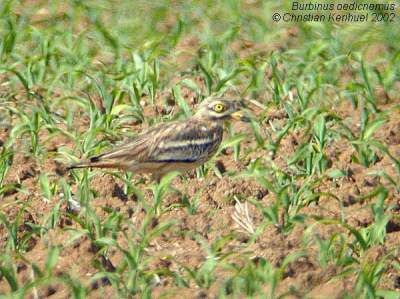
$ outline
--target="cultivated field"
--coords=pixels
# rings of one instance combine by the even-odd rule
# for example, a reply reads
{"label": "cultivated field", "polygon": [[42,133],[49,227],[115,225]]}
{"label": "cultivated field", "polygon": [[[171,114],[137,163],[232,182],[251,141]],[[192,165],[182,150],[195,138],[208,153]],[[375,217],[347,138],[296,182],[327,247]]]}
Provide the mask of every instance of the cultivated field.
{"label": "cultivated field", "polygon": [[[271,17],[274,12],[289,10],[291,3],[253,0],[193,1],[96,0],[86,1],[23,1],[1,0],[0,10],[0,298],[11,298],[233,298],[400,298],[400,21],[375,23],[367,22],[335,24],[331,22],[275,23]],[[211,94],[245,98],[252,116],[251,123],[231,123],[226,125],[225,138],[216,156],[202,167],[186,175],[169,174],[158,184],[145,175],[98,169],[66,171],[66,165],[100,153],[157,123],[183,119],[191,115],[201,101]]]}

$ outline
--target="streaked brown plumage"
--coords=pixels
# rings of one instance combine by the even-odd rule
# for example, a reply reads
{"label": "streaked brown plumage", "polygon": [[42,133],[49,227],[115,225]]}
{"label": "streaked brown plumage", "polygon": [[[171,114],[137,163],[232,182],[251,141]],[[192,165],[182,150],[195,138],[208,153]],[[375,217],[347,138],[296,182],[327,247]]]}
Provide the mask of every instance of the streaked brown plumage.
{"label": "streaked brown plumage", "polygon": [[116,168],[131,171],[135,173],[152,173],[156,179],[173,170],[184,172],[199,166],[209,160],[216,152],[222,140],[223,132],[223,125],[224,121],[231,118],[236,118],[246,122],[246,119],[240,111],[243,107],[242,102],[232,100],[211,98],[205,101],[201,104],[196,114],[183,122],[173,122],[160,124],[138,135],[135,139],[116,148],[110,151],[91,158],[87,161],[80,162],[69,167],[70,169],[77,168],[95,167],[104,168]]}

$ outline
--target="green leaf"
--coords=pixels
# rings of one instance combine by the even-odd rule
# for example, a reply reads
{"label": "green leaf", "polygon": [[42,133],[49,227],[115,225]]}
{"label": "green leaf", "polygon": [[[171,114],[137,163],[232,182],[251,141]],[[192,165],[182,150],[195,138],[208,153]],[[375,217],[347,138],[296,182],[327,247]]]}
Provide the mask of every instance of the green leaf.
{"label": "green leaf", "polygon": [[245,139],[246,135],[244,134],[237,134],[223,141],[218,151],[219,154],[223,149],[230,147],[232,147],[238,144],[243,140]]}
{"label": "green leaf", "polygon": [[259,146],[262,148],[264,148],[265,144],[265,141],[261,133],[261,128],[259,122],[252,118],[251,121],[251,127],[253,131],[255,137],[258,145]]}
{"label": "green leaf", "polygon": [[345,223],[342,223],[342,227],[343,226],[351,232],[354,236],[360,245],[363,250],[366,250],[368,247],[368,245],[366,241],[360,232],[360,231],[353,227]]}
{"label": "green leaf", "polygon": [[188,78],[181,80],[181,84],[187,87],[193,91],[197,93],[196,94],[200,95],[202,92],[201,93],[201,89],[197,84],[197,83],[190,79],[186,79]]}
{"label": "green leaf", "polygon": [[95,245],[99,248],[105,247],[105,246],[109,247],[113,246],[117,246],[117,241],[111,238],[106,237],[102,237],[97,239],[94,242]]}
{"label": "green leaf", "polygon": [[380,118],[378,118],[370,122],[368,122],[363,133],[363,139],[366,140],[370,138],[374,133],[377,130],[384,124],[387,122],[386,119]]}
{"label": "green leaf", "polygon": [[231,72],[231,73],[224,77],[218,82],[216,88],[215,86],[215,91],[218,91],[223,87],[231,80],[233,79],[239,74],[245,70],[241,69],[235,69],[235,70]]}
{"label": "green leaf", "polygon": [[119,112],[126,111],[124,112],[131,110],[132,106],[131,105],[123,104],[119,104],[121,105],[116,105],[112,107],[110,114],[114,115],[118,115],[121,113]]}
{"label": "green leaf", "polygon": [[52,193],[50,189],[50,185],[47,174],[43,173],[39,176],[39,178],[40,186],[44,197],[48,200],[51,200],[52,196]]}
{"label": "green leaf", "polygon": [[192,112],[189,106],[185,100],[183,98],[181,93],[181,89],[179,85],[175,85],[172,89],[172,93],[174,98],[181,110],[183,110],[184,113],[186,117],[190,117],[192,114]]}
{"label": "green leaf", "polygon": [[367,100],[372,106],[374,112],[376,112],[377,111],[376,102],[375,96],[371,86],[370,81],[368,75],[367,68],[366,68],[363,60],[361,60],[361,71],[362,77],[364,81],[365,85],[367,89]]}
{"label": "green leaf", "polygon": [[346,177],[347,175],[345,171],[338,169],[334,169],[327,171],[328,178],[329,177],[335,179],[343,177]]}
{"label": "green leaf", "polygon": [[12,291],[16,291],[19,289],[16,274],[13,268],[14,267],[6,267],[0,264],[0,272],[2,276],[6,279]]}
{"label": "green leaf", "polygon": [[399,297],[399,293],[398,291],[384,290],[377,290],[375,293],[375,294],[377,298],[394,299],[398,299]]}
{"label": "green leaf", "polygon": [[206,87],[207,87],[208,95],[211,95],[212,89],[213,81],[212,77],[210,73],[204,66],[200,61],[198,64],[200,68],[200,69],[204,75],[205,79]]}
{"label": "green leaf", "polygon": [[46,270],[49,275],[55,266],[57,263],[59,257],[60,249],[59,247],[52,247],[49,251],[45,264],[45,270]]}
{"label": "green leaf", "polygon": [[324,115],[319,115],[317,118],[317,119],[314,126],[314,130],[318,141],[322,150],[325,144],[326,124],[326,120]]}

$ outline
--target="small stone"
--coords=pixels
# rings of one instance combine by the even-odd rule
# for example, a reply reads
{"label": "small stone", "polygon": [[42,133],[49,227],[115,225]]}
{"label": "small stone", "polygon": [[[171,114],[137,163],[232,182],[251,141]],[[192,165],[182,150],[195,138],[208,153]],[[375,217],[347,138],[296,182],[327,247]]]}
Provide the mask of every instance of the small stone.
{"label": "small stone", "polygon": [[67,207],[67,212],[68,212],[75,215],[79,213],[81,209],[81,206],[79,202],[73,198],[71,198],[68,200]]}
{"label": "small stone", "polygon": [[208,297],[205,291],[201,290],[198,292],[197,291],[196,298],[197,299],[204,299],[208,298]]}
{"label": "small stone", "polygon": [[356,203],[357,202],[355,197],[354,196],[350,194],[351,195],[348,195],[347,199],[343,202],[343,206],[346,207],[347,207]]}

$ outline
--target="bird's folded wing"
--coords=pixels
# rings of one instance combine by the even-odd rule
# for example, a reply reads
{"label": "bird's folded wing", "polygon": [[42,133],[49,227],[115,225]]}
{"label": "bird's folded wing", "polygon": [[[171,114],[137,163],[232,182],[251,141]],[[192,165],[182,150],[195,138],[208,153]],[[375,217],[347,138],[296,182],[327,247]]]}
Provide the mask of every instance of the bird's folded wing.
{"label": "bird's folded wing", "polygon": [[201,122],[191,121],[192,122],[179,123],[158,134],[157,140],[147,158],[147,162],[166,162],[189,163],[199,162],[203,160],[207,160],[217,149],[221,141],[222,135],[222,128],[218,127],[210,127],[205,123]]}
{"label": "bird's folded wing", "polygon": [[177,123],[172,122],[170,123],[163,123],[156,126],[144,132],[143,132],[133,139],[120,145],[116,145],[114,149],[99,155],[91,158],[92,161],[97,160],[97,161],[104,160],[110,160],[130,162],[135,161],[139,162],[147,160],[148,157],[157,143],[160,133],[164,132],[170,128],[176,127]]}
{"label": "bird's folded wing", "polygon": [[222,135],[222,128],[209,128],[206,124],[197,122],[185,122],[183,123],[176,122],[164,123],[149,130],[141,134],[131,141],[121,145],[109,152],[91,158],[91,162],[109,160],[125,163],[136,162],[140,163],[147,162],[173,162],[192,163],[206,159],[216,151],[221,141]]}

